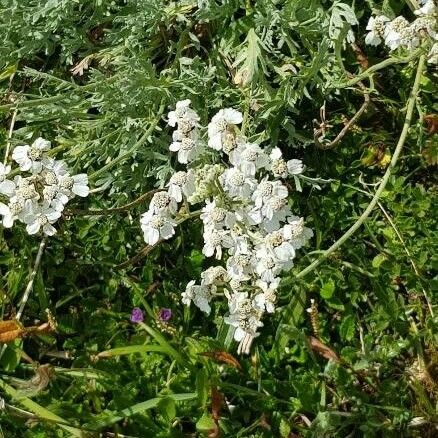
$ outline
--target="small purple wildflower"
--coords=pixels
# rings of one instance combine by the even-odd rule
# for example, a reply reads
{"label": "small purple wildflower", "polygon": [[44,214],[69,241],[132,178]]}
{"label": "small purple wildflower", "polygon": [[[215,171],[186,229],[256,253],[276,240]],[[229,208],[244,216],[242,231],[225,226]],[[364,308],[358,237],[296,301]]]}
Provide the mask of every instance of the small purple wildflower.
{"label": "small purple wildflower", "polygon": [[143,321],[144,319],[143,311],[139,308],[138,307],[134,307],[132,310],[130,318],[130,321],[134,323],[139,323]]}
{"label": "small purple wildflower", "polygon": [[163,322],[167,322],[171,319],[172,315],[172,313],[171,309],[167,308],[161,308],[158,315],[159,319]]}

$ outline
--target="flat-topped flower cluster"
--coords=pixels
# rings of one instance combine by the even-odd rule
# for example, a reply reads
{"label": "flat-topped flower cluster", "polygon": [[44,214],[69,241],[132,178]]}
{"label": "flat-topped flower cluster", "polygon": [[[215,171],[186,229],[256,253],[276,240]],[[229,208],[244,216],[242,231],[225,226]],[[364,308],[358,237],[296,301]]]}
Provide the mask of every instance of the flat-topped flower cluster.
{"label": "flat-topped flower cluster", "polygon": [[[212,117],[207,129],[207,139],[203,138],[199,115],[190,107],[190,100],[177,102],[175,111],[171,111],[168,116],[169,125],[176,128],[170,150],[177,153],[178,162],[190,166],[187,170],[176,172],[169,180],[166,191],[160,191],[153,196],[148,211],[141,216],[141,224],[146,242],[151,245],[173,236],[179,215],[189,215],[189,205],[203,203],[200,215],[203,225],[203,255],[222,262],[205,270],[201,275],[200,283],[191,280],[182,294],[182,302],[187,305],[193,303],[205,313],[210,314],[212,300],[217,297],[225,297],[228,302],[228,315],[224,318],[225,322],[235,328],[234,337],[239,343],[239,352],[248,352],[252,342],[258,333],[264,313],[274,312],[281,272],[291,268],[298,249],[304,245],[313,234],[309,228],[305,227],[303,218],[293,215],[288,202],[289,189],[283,180],[291,177],[300,178],[305,168],[300,160],[285,160],[279,147],[266,152],[259,144],[249,142],[240,132],[238,127],[243,119],[241,112],[231,108],[222,109]],[[208,160],[213,163],[203,164]]]}
{"label": "flat-topped flower cluster", "polygon": [[46,235],[50,236],[55,234],[56,230],[53,225],[61,216],[65,206],[73,197],[78,196],[85,197],[89,195],[88,178],[86,174],[71,175],[65,162],[51,158],[47,153],[51,147],[51,142],[38,137],[31,145],[16,146],[12,153],[12,159],[18,164],[20,173],[12,179],[7,178],[11,172],[11,166],[0,163],[0,195],[8,199],[6,203],[0,202],[0,212],[4,228],[11,228],[16,220],[25,223],[28,234],[35,234],[41,231]]}
{"label": "flat-topped flower cluster", "polygon": [[[418,47],[425,38],[430,38],[434,41],[437,41],[437,15],[438,9],[434,0],[420,0],[421,7],[414,12],[417,17],[411,24],[405,17],[399,16],[392,20],[382,14],[374,17],[370,17],[367,27],[368,34],[366,35],[365,42],[370,45],[377,46],[383,42],[391,51],[400,48],[404,48],[408,50],[412,50]],[[437,43],[435,42],[430,52],[429,57],[429,62],[436,63],[436,59]]]}

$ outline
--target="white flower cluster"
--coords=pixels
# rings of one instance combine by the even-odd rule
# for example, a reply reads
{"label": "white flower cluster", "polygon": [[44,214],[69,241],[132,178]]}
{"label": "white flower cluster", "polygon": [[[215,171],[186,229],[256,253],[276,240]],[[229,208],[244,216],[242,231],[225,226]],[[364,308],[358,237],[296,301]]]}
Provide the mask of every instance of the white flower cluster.
{"label": "white flower cluster", "polygon": [[[303,246],[314,233],[305,226],[303,219],[293,215],[288,204],[289,189],[281,180],[288,177],[301,178],[304,167],[300,160],[285,161],[279,148],[275,148],[268,153],[258,144],[249,142],[240,133],[238,126],[242,121],[242,113],[233,109],[222,109],[212,118],[207,130],[207,139],[203,140],[200,132],[199,117],[191,107],[189,99],[177,103],[176,110],[168,114],[169,125],[176,128],[170,150],[178,152],[177,161],[182,164],[191,163],[192,167],[186,171],[176,172],[167,184],[167,191],[161,191],[155,194],[150,204],[149,211],[143,214],[141,222],[145,240],[150,245],[173,236],[179,202],[183,202],[186,215],[189,204],[204,203],[200,216],[203,223],[203,255],[223,261],[221,265],[211,267],[202,272],[200,284],[190,281],[182,295],[182,302],[187,305],[193,303],[208,315],[211,310],[210,303],[215,296],[224,296],[228,301],[229,314],[224,321],[235,328],[234,339],[239,342],[239,352],[248,352],[252,342],[262,324],[261,320],[265,312],[270,313],[274,312],[280,272],[291,268],[297,250]],[[203,164],[203,157],[211,157],[211,150],[217,151],[216,160],[219,164]]]}
{"label": "white flower cluster", "polygon": [[12,158],[18,165],[21,172],[12,179],[8,179],[12,166],[0,164],[0,194],[9,199],[6,203],[0,202],[0,214],[3,218],[2,223],[5,228],[11,228],[16,220],[26,224],[26,229],[29,234],[36,234],[41,230],[46,235],[52,236],[57,232],[53,225],[60,217],[65,206],[75,195],[85,197],[89,195],[88,178],[86,174],[71,175],[65,162],[48,157],[46,153],[51,148],[51,142],[38,137],[32,144],[14,147]]}
{"label": "white flower cluster", "polygon": [[[368,24],[366,28],[368,32],[365,39],[366,44],[377,46],[383,42],[391,51],[401,47],[409,50],[413,50],[421,44],[422,39],[429,37],[436,41],[437,37],[436,29],[437,19],[436,15],[438,10],[434,0],[422,0],[420,8],[414,12],[419,17],[411,23],[402,16],[399,16],[392,20],[382,14],[374,17],[370,17]],[[433,48],[429,57],[429,63],[433,59],[432,54],[437,50]]]}

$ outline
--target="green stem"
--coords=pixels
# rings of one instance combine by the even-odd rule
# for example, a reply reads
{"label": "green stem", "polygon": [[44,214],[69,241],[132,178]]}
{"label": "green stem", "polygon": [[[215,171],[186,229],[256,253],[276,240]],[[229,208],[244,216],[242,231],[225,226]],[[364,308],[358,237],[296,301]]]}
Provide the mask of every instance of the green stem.
{"label": "green stem", "polygon": [[405,64],[410,62],[416,58],[424,52],[424,48],[420,48],[410,53],[407,57],[399,58],[390,58],[385,60],[370,67],[366,70],[345,83],[341,83],[333,84],[332,88],[345,88],[350,87],[365,79],[369,77],[374,73],[391,65],[398,64]]}
{"label": "green stem", "polygon": [[340,247],[358,230],[368,217],[378,202],[380,197],[384,190],[396,165],[407,136],[411,122],[416,99],[419,91],[422,74],[425,64],[426,57],[423,53],[420,58],[418,64],[414,84],[409,98],[407,104],[407,108],[405,120],[401,134],[395,149],[390,163],[370,203],[356,222],[331,246],[317,259],[295,276],[297,278],[302,278],[311,272],[323,262],[326,258]]}

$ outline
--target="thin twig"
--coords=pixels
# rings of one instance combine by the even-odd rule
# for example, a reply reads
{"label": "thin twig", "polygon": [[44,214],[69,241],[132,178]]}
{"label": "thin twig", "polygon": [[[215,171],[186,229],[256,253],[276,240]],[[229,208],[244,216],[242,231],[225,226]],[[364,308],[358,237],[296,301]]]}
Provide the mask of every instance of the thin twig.
{"label": "thin twig", "polygon": [[340,247],[358,230],[372,212],[385,188],[392,173],[396,165],[404,144],[406,140],[413,114],[415,103],[420,86],[420,82],[422,77],[422,73],[425,65],[426,56],[422,54],[419,59],[413,87],[408,100],[405,120],[404,125],[390,163],[384,175],[381,180],[380,184],[368,206],[356,222],[332,245],[317,259],[304,269],[297,274],[294,278],[302,278],[319,266],[326,258]]}
{"label": "thin twig", "polygon": [[76,214],[88,216],[94,216],[109,215],[113,213],[118,213],[127,211],[132,208],[139,204],[155,193],[159,191],[159,189],[154,189],[150,191],[143,194],[139,197],[133,201],[127,204],[123,205],[119,207],[104,209],[66,209],[65,212],[67,214]]}
{"label": "thin twig", "polygon": [[4,159],[3,164],[6,165],[8,158],[10,150],[11,145],[11,141],[16,118],[18,112],[18,108],[16,107],[12,115],[11,121],[8,134]]}
{"label": "thin twig", "polygon": [[[131,265],[133,265],[145,257],[157,246],[162,243],[164,239],[160,239],[153,245],[147,245],[142,248],[136,255],[124,262],[115,266],[114,269],[119,270],[124,269]],[[195,211],[185,216],[175,223],[179,225],[189,219],[200,215],[201,211]]]}
{"label": "thin twig", "polygon": [[343,128],[339,133],[333,140],[326,143],[320,141],[321,136],[319,135],[322,133],[321,129],[316,129],[314,132],[314,140],[316,145],[319,149],[326,150],[333,149],[343,138],[350,130],[352,128],[356,125],[358,121],[369,105],[371,101],[370,96],[368,91],[361,81],[357,83],[363,90],[364,101],[360,108],[352,118],[347,122]]}
{"label": "thin twig", "polygon": [[27,285],[21,301],[19,309],[16,315],[16,320],[18,321],[20,320],[27,302],[31,292],[32,292],[34,280],[36,276],[42,257],[45,246],[46,245],[47,237],[43,237],[39,246],[34,266],[32,271]]}

